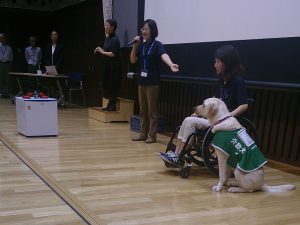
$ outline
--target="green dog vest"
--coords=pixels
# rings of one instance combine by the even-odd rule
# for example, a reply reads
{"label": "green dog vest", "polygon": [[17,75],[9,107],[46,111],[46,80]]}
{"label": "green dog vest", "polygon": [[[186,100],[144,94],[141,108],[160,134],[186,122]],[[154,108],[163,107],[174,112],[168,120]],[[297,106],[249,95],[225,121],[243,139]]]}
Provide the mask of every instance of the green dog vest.
{"label": "green dog vest", "polygon": [[239,130],[227,131],[217,131],[213,138],[212,145],[220,150],[228,156],[227,165],[233,168],[237,167],[241,170],[245,172],[249,172],[257,170],[261,167],[267,162],[265,158],[257,146],[252,139],[247,133],[244,129],[237,129]]}

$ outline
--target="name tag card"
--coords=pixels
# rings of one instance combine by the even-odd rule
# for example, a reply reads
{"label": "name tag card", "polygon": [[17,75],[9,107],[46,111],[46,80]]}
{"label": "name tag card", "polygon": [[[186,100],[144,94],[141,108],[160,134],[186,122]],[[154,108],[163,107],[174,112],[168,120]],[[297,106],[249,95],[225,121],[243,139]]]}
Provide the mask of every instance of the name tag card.
{"label": "name tag card", "polygon": [[148,74],[146,71],[142,71],[141,73],[141,77],[142,77],[146,78]]}
{"label": "name tag card", "polygon": [[248,147],[252,145],[254,142],[253,140],[246,131],[245,129],[241,129],[243,130],[239,131],[237,135],[240,140]]}

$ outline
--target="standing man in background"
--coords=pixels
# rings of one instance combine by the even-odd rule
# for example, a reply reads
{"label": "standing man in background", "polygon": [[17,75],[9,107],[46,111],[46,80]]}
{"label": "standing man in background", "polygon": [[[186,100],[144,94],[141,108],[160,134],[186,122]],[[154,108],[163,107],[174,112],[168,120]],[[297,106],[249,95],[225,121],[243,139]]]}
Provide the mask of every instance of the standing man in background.
{"label": "standing man in background", "polygon": [[28,73],[37,73],[37,71],[39,68],[41,60],[41,50],[39,46],[38,48],[36,44],[37,42],[37,38],[34,36],[30,36],[29,41],[30,46],[25,49],[25,57],[28,67]]}
{"label": "standing man in background", "polygon": [[6,38],[5,34],[1,33],[0,36],[0,93],[1,97],[8,97],[8,98],[12,97],[10,77],[9,77],[8,73],[10,70],[11,64],[13,60],[13,54],[12,50],[10,46],[6,44]]}

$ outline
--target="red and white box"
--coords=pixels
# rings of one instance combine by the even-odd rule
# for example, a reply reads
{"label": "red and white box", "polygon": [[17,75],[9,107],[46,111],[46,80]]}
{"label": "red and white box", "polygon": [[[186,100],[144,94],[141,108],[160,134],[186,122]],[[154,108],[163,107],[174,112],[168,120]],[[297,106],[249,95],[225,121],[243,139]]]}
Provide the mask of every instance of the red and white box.
{"label": "red and white box", "polygon": [[53,98],[33,98],[27,99],[20,97],[16,97],[16,104],[17,124],[17,128],[18,132],[26,136],[58,136],[58,119],[57,100]]}

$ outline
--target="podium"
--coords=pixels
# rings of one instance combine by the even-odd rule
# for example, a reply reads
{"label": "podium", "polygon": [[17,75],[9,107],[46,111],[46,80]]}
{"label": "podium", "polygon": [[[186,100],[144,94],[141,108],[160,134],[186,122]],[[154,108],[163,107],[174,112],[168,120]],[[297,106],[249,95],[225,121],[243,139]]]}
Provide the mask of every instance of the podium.
{"label": "podium", "polygon": [[[111,111],[113,112],[107,111],[103,111],[103,107],[92,107],[88,109],[89,118],[90,118],[103,122],[107,123],[110,122],[122,122],[122,121],[126,122],[130,122],[132,116],[134,111],[134,101],[132,100],[122,98],[118,98],[117,101],[117,111]],[[102,105],[107,105],[108,101],[108,99],[104,98],[103,99]]]}
{"label": "podium", "polygon": [[56,99],[50,98],[45,99],[39,98],[24,99],[21,97],[16,97],[16,102],[17,124],[17,128],[18,132],[26,136],[58,136],[58,120],[57,101]]}

